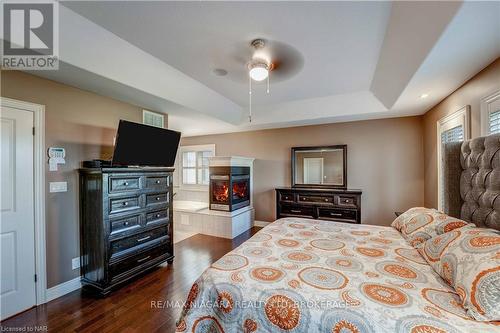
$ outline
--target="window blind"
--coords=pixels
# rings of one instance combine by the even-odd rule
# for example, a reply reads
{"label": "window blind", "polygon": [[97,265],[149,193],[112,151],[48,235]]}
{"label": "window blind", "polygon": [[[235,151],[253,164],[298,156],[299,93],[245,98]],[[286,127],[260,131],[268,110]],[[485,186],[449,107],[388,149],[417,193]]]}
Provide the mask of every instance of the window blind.
{"label": "window blind", "polygon": [[500,133],[500,110],[496,110],[498,111],[491,112],[489,115],[489,130],[490,134]]}
{"label": "window blind", "polygon": [[441,135],[441,141],[443,144],[451,142],[456,142],[463,141],[464,135],[463,131],[463,127],[464,126],[461,125],[457,126],[442,132]]}

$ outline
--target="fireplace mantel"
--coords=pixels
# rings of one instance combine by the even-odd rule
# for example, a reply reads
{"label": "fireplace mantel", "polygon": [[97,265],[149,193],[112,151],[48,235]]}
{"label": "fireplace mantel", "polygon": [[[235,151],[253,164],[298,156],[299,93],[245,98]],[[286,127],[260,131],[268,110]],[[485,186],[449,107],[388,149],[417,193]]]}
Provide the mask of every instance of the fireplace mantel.
{"label": "fireplace mantel", "polygon": [[237,156],[215,156],[209,158],[209,166],[248,166],[252,168],[253,166],[254,158],[245,157]]}

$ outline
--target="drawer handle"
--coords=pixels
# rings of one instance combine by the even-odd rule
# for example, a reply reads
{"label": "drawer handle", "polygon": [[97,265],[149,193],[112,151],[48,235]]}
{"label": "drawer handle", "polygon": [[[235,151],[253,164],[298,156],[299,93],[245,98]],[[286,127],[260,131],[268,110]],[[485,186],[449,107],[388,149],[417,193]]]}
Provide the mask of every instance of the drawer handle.
{"label": "drawer handle", "polygon": [[330,213],[331,216],[336,216],[340,217],[343,215],[340,213]]}
{"label": "drawer handle", "polygon": [[303,201],[307,200],[307,199],[303,197],[302,199]]}
{"label": "drawer handle", "polygon": [[162,182],[160,180],[156,180],[156,184],[160,184]]}
{"label": "drawer handle", "polygon": [[128,202],[123,202],[124,207],[125,206],[128,206]]}
{"label": "drawer handle", "polygon": [[124,182],[123,184],[124,186],[128,186],[130,184],[128,182]]}
{"label": "drawer handle", "polygon": [[147,236],[139,239],[137,239],[137,242],[142,242],[149,239],[150,237],[151,239],[151,236]]}
{"label": "drawer handle", "polygon": [[147,256],[147,257],[140,259],[137,260],[138,263],[140,263],[149,259],[151,256]]}
{"label": "drawer handle", "polygon": [[301,210],[292,210],[294,209],[290,210],[292,213],[301,213]]}
{"label": "drawer handle", "polygon": [[156,197],[156,201],[160,201],[161,198],[160,197]]}

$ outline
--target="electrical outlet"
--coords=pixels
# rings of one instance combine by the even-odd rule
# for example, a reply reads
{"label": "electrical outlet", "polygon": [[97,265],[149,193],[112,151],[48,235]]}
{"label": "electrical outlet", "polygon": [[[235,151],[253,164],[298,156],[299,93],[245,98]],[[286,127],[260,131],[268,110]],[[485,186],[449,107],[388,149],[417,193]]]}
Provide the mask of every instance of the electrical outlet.
{"label": "electrical outlet", "polygon": [[73,258],[72,261],[72,269],[75,270],[73,269],[78,269],[80,266],[80,259],[78,256],[77,258]]}

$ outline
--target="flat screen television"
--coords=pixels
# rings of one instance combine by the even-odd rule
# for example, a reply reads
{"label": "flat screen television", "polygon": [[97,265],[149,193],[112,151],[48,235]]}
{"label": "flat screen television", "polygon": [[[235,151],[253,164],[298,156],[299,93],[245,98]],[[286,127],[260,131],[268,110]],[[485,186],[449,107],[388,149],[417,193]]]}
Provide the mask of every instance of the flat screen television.
{"label": "flat screen television", "polygon": [[151,126],[122,120],[120,120],[117,132],[112,163],[113,166],[154,166],[171,167],[174,165],[180,139],[181,133],[176,131]]}

